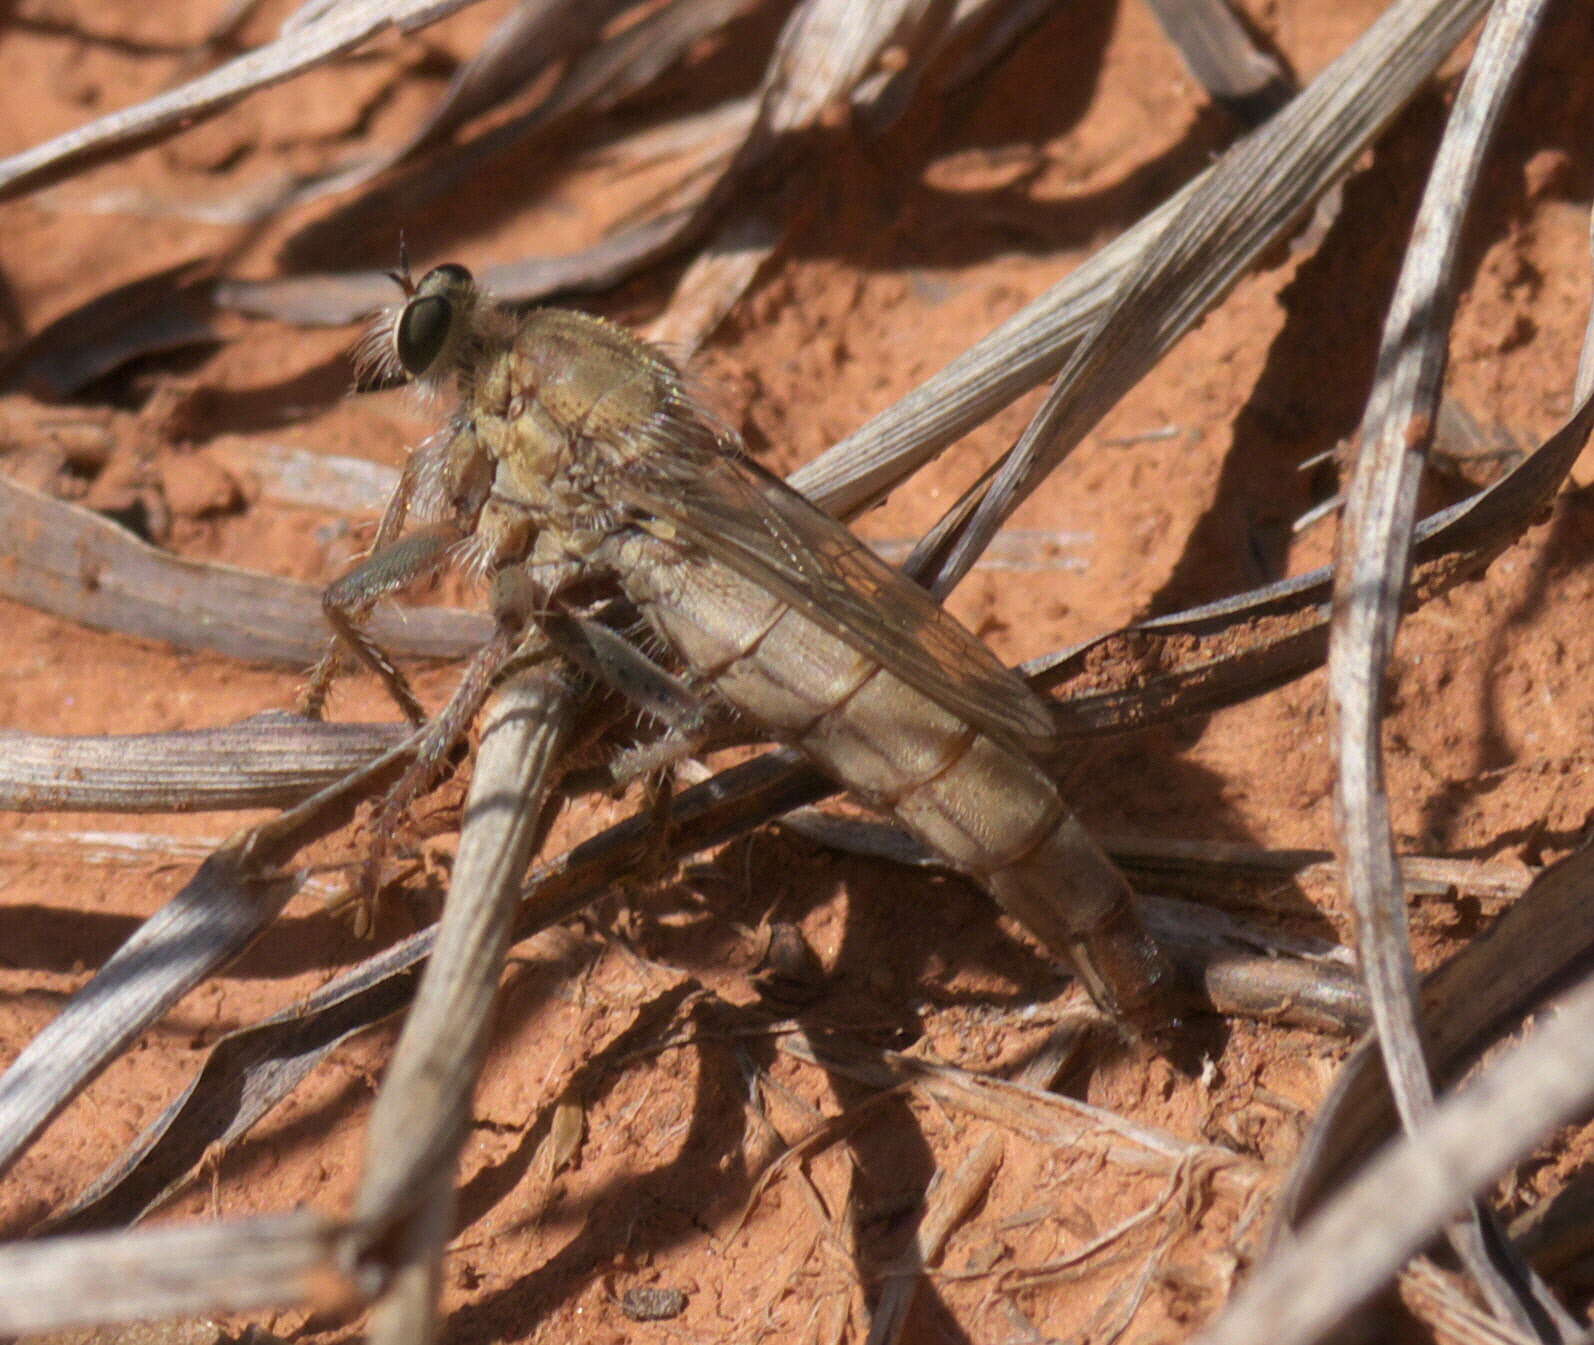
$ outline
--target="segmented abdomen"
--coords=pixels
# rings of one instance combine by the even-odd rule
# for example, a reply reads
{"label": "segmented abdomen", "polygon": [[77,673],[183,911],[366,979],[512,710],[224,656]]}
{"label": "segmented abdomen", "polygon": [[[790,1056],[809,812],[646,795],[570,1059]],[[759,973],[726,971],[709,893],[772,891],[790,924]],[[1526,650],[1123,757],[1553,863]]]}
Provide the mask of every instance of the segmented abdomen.
{"label": "segmented abdomen", "polygon": [[1164,958],[1135,919],[1126,882],[1064,804],[1049,777],[1022,749],[980,732],[759,584],[703,553],[650,536],[631,532],[612,541],[607,561],[647,620],[686,665],[745,717],[798,749],[863,802],[894,817],[924,844],[977,881],[1039,939],[1074,960],[1099,1002],[1140,1026],[1155,1027],[1168,1021],[1172,978]]}

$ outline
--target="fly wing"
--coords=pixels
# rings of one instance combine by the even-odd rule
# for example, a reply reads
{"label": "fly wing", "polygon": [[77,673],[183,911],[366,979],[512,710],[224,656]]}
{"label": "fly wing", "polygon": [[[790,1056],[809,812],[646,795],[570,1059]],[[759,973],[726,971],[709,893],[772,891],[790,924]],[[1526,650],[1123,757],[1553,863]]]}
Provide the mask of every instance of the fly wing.
{"label": "fly wing", "polygon": [[878,557],[847,529],[777,477],[727,445],[703,424],[667,423],[650,427],[651,449],[636,456],[617,487],[625,505],[668,522],[672,532],[786,601],[806,617],[871,658],[936,703],[983,732],[1036,749],[1052,745],[1055,729],[1043,702],[980,641],[939,606],[926,591]]}

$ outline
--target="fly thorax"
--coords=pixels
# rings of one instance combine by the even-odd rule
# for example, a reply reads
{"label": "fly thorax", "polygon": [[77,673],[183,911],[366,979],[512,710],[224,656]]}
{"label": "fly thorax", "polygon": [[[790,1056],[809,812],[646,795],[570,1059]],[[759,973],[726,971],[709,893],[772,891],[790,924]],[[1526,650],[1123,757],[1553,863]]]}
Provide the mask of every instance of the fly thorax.
{"label": "fly thorax", "polygon": [[489,412],[477,418],[477,431],[496,463],[493,493],[515,500],[539,514],[558,508],[557,497],[562,494],[571,459],[571,445],[565,428],[540,401],[516,396],[502,413]]}

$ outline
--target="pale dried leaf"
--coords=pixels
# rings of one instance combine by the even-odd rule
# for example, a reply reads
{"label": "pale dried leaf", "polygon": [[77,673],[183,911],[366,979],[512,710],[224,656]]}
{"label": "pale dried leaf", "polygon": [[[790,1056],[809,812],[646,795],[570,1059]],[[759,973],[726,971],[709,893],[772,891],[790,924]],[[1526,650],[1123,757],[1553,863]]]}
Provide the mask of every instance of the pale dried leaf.
{"label": "pale dried leaf", "polygon": [[924,30],[928,22],[945,23],[945,7],[928,0],[878,0],[875,4],[859,5],[850,0],[803,0],[783,29],[766,72],[758,137],[779,137],[815,126],[828,111],[841,108],[891,44],[914,47],[931,35]]}
{"label": "pale dried leaf", "polygon": [[1292,82],[1274,57],[1260,48],[1224,0],[1147,0],[1150,8],[1198,82],[1213,98],[1254,124],[1276,111],[1293,93]]}
{"label": "pale dried leaf", "polygon": [[347,1307],[356,1291],[337,1265],[342,1225],[321,1215],[300,1211],[231,1221],[13,1243],[0,1248],[0,1330],[10,1334],[155,1317],[317,1304],[329,1309]]}
{"label": "pale dried leaf", "polygon": [[[1411,1132],[1429,1112],[1434,1098],[1418,1022],[1417,983],[1381,760],[1386,674],[1412,560],[1418,482],[1438,414],[1459,277],[1455,273],[1463,224],[1491,138],[1545,5],[1540,0],[1502,0],[1490,15],[1437,152],[1386,321],[1374,385],[1363,418],[1357,462],[1349,484],[1338,552],[1328,664],[1337,774],[1335,819],[1349,896],[1357,915],[1359,949],[1381,1049],[1404,1126]],[[1496,1313],[1525,1331],[1535,1330],[1536,1316],[1558,1306],[1541,1286],[1538,1311],[1521,1298],[1519,1274],[1502,1274],[1477,1222],[1471,1218],[1452,1232],[1452,1241]]]}
{"label": "pale dried leaf", "polygon": [[[1594,951],[1594,850],[1584,848],[1543,871],[1482,936],[1474,939],[1427,978],[1423,993],[1428,1043],[1437,1073],[1446,1084],[1457,1079],[1503,1036],[1544,1009],[1546,999],[1573,976]],[[1302,1223],[1348,1180],[1356,1166],[1399,1129],[1375,1041],[1361,1044],[1341,1069],[1315,1121],[1280,1201],[1280,1217],[1294,1224]]]}
{"label": "pale dried leaf", "polygon": [[184,812],[287,806],[333,783],[408,736],[408,728],[382,724],[331,724],[270,712],[230,726],[155,734],[55,737],[0,730],[0,809],[25,812],[53,811]]}
{"label": "pale dried leaf", "polygon": [[1482,0],[1408,0],[1391,8],[1281,112],[1231,149],[1192,189],[1169,224],[1120,280],[1089,335],[1075,348],[1042,406],[965,516],[955,507],[948,526],[931,532],[915,561],[922,566],[944,551],[944,561],[935,567],[935,592],[945,593],[959,581],[1001,524],[1113,405],[1230,289],[1258,256],[1287,229],[1308,205],[1351,167],[1356,157],[1468,30],[1484,7]]}
{"label": "pale dried leaf", "polygon": [[240,834],[210,857],[175,897],[143,924],[0,1075],[0,1170],[10,1164],[35,1135],[139,1033],[190,989],[240,951],[278,914],[297,886],[297,878],[277,871],[304,845],[347,822],[356,803],[408,757],[407,744],[395,748],[273,820]]}
{"label": "pale dried leaf", "polygon": [[1587,980],[1555,1002],[1529,1039],[1499,1058],[1459,1092],[1442,1100],[1417,1130],[1384,1149],[1357,1176],[1345,1184],[1299,1232],[1254,1269],[1216,1322],[1196,1338],[1200,1345],[1306,1345],[1318,1341],[1395,1276],[1404,1262],[1467,1207],[1469,1201],[1510,1165],[1527,1155],[1546,1135],[1594,1106],[1594,980]]}
{"label": "pale dried leaf", "polygon": [[[1090,348],[1080,345],[1091,333],[1108,333],[1127,301],[1126,276],[1149,284],[1177,255],[1211,253],[1219,273],[1236,279],[1240,267],[1215,260],[1214,237],[1222,226],[1248,232],[1240,215],[1249,208],[1277,221],[1289,199],[1309,199],[1355,158],[1392,114],[1407,102],[1481,13],[1485,0],[1402,0],[1263,131],[1278,158],[1260,165],[1254,148],[1230,163],[1218,183],[1212,167],[937,374],[794,475],[792,483],[831,512],[847,518],[864,510],[952,442]],[[1192,322],[1222,283],[1199,295],[1182,295],[1164,278],[1148,304],[1165,335]],[[1144,361],[1160,352],[1156,330],[1133,338]],[[1173,219],[1180,219],[1178,240],[1163,235]],[[1177,303],[1195,311],[1174,312]]]}
{"label": "pale dried leaf", "polygon": [[[94,627],[226,654],[245,660],[306,668],[325,650],[328,636],[319,587],[213,563],[196,562],[150,547],[117,525],[81,507],[48,498],[0,478],[0,594]],[[380,609],[370,627],[378,640],[398,657],[453,657],[479,646],[490,624],[479,614],[436,608],[417,608],[401,613]]]}
{"label": "pale dried leaf", "polygon": [[513,679],[501,689],[486,715],[450,889],[431,957],[397,1043],[368,1127],[363,1178],[354,1202],[364,1260],[382,1264],[385,1286],[373,1316],[371,1339],[381,1345],[432,1338],[443,1247],[452,1229],[454,1169],[470,1120],[470,1105],[491,1025],[491,1011],[516,915],[521,879],[536,845],[545,797],[553,784],[558,756],[574,718],[576,694],[561,678],[538,673]]}
{"label": "pale dried leaf", "polygon": [[390,26],[407,30],[435,21],[475,0],[350,0],[285,32],[277,39],[179,87],[89,123],[0,162],[0,200],[40,186],[86,164],[138,146],[191,125],[246,94],[310,69],[354,48]]}

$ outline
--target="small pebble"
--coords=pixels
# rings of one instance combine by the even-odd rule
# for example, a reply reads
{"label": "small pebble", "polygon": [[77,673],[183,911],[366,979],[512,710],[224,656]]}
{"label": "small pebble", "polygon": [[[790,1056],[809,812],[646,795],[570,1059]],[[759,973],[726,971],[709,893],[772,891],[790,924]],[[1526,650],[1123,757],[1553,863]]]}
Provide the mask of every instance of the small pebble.
{"label": "small pebble", "polygon": [[620,1301],[622,1311],[631,1320],[640,1322],[668,1320],[677,1317],[684,1311],[688,1301],[686,1293],[680,1289],[660,1288],[634,1288],[624,1291]]}

